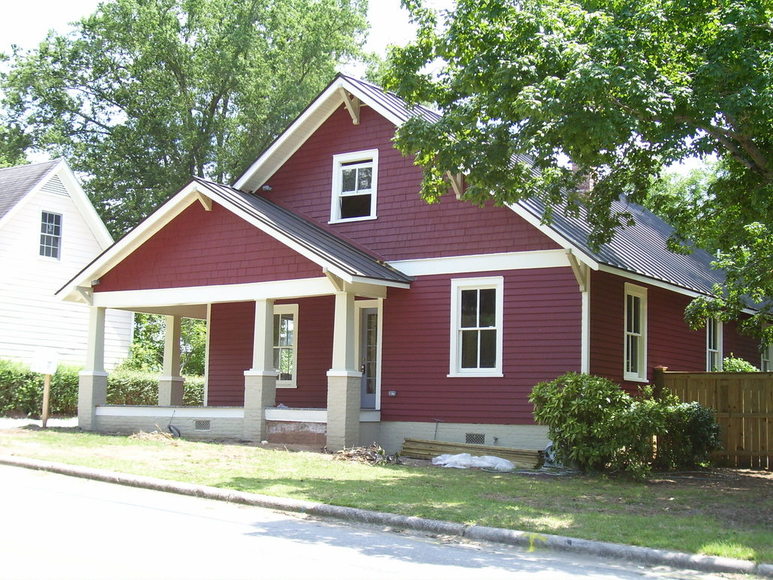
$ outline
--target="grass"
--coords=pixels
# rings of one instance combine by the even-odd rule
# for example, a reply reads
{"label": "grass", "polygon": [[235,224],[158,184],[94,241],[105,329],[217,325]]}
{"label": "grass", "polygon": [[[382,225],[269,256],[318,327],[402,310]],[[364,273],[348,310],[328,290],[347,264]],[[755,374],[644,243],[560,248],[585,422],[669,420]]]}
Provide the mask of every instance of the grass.
{"label": "grass", "polygon": [[16,455],[271,495],[474,524],[752,560],[773,563],[773,478],[768,474],[727,470],[676,477],[667,475],[644,484],[602,477],[499,474],[473,470],[449,470],[429,467],[373,466],[332,460],[330,455],[269,449],[244,445],[231,445],[161,439],[140,440],[127,437],[85,434],[70,429],[0,431],[0,453]]}

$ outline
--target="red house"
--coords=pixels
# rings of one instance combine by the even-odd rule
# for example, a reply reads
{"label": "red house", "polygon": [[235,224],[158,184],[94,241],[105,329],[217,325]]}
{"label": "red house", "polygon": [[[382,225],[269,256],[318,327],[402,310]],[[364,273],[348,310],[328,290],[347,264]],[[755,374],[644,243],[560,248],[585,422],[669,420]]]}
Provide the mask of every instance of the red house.
{"label": "red house", "polygon": [[[710,269],[708,254],[676,255],[664,249],[671,228],[643,208],[627,204],[637,222],[597,252],[587,245],[587,223],[557,214],[551,225],[543,225],[538,202],[479,208],[457,199],[452,191],[438,204],[428,205],[419,198],[420,169],[391,145],[395,129],[413,114],[437,118],[430,110],[408,108],[399,98],[363,81],[339,75],[231,187],[196,178],[141,224],[94,261],[59,292],[66,299],[89,303],[92,308],[88,367],[81,376],[78,418],[83,429],[101,431],[147,430],[172,422],[185,436],[312,443],[332,449],[377,441],[391,451],[411,437],[539,449],[546,444],[545,429],[534,424],[528,396],[533,385],[572,370],[600,374],[634,387],[649,382],[654,366],[697,371],[718,367],[725,352],[753,360],[760,355],[754,342],[737,334],[734,325],[710,322],[706,330],[692,331],[683,322],[683,309],[692,297],[708,293],[721,274]],[[105,308],[165,314],[169,333],[157,407],[106,406],[103,358]],[[207,319],[208,339],[205,408],[183,407],[178,353],[180,316]]]}

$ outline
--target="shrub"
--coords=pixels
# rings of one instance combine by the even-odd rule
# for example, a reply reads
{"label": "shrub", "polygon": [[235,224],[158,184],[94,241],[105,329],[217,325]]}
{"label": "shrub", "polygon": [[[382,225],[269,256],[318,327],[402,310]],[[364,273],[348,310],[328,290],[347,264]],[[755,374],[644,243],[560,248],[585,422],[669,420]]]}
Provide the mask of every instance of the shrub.
{"label": "shrub", "polygon": [[668,407],[664,432],[658,436],[657,447],[656,466],[662,469],[671,469],[691,467],[708,463],[711,452],[721,448],[720,430],[713,410],[704,406],[697,402],[683,403],[676,402]]}
{"label": "shrub", "polygon": [[[631,397],[612,381],[599,377],[574,373],[568,373],[552,381],[540,383],[534,387],[530,396],[537,422],[546,425],[558,459],[586,471],[620,471],[639,479],[647,478],[653,465],[664,468],[686,467],[706,462],[711,452],[719,447],[719,429],[712,411],[696,403],[681,403],[672,395],[667,393],[658,398],[653,397],[651,387],[644,388],[640,397]],[[657,455],[653,443],[657,435]]]}
{"label": "shrub", "polygon": [[[43,376],[30,370],[28,366],[18,362],[0,360],[0,415],[39,416],[42,408],[43,388]],[[157,405],[158,387],[158,377],[156,373],[122,370],[116,370],[108,375],[107,396],[107,404],[130,405]],[[52,377],[51,386],[50,413],[54,415],[77,415],[79,367],[60,365]],[[204,377],[185,377],[184,405],[199,406],[203,404]]]}
{"label": "shrub", "polygon": [[759,369],[751,363],[742,358],[736,357],[731,352],[730,356],[723,359],[723,372],[759,372]]}

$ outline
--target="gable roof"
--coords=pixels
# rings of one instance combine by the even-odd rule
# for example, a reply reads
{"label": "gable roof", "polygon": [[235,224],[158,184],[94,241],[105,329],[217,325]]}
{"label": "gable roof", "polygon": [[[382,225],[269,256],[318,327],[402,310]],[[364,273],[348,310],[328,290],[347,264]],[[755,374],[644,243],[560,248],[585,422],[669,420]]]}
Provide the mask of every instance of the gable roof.
{"label": "gable roof", "polygon": [[12,220],[17,212],[40,191],[53,192],[68,196],[101,248],[105,248],[113,242],[112,237],[65,159],[60,158],[54,160],[19,166],[0,169],[0,227]]}
{"label": "gable roof", "polygon": [[90,287],[92,281],[101,277],[192,204],[205,199],[214,201],[226,209],[320,266],[324,270],[350,283],[365,283],[402,288],[408,288],[412,279],[378,258],[358,248],[351,243],[298,216],[258,195],[199,178],[194,178],[191,182],[117,242],[101,254],[55,293],[71,300],[81,300],[82,296],[78,291],[79,287]]}
{"label": "gable roof", "polygon": [[60,160],[53,160],[44,162],[5,168],[0,169],[0,219],[10,212],[16,205],[20,201],[29,193],[59,164]]}
{"label": "gable roof", "polygon": [[370,107],[398,127],[413,116],[420,116],[431,122],[439,120],[440,116],[429,109],[420,106],[412,107],[393,93],[388,92],[370,83],[338,73],[323,91],[296,118],[234,183],[234,187],[246,191],[255,191],[264,184],[305,141],[337,110],[345,104],[345,96],[356,98],[362,103]]}

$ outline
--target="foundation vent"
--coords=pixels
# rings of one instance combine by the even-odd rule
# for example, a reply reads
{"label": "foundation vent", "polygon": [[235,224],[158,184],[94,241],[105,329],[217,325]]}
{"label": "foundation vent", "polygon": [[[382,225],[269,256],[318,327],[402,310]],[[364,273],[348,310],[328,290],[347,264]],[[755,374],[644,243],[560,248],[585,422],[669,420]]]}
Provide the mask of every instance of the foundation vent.
{"label": "foundation vent", "polygon": [[206,431],[210,430],[211,426],[210,424],[210,420],[197,420],[194,422],[194,426],[195,430],[200,431]]}
{"label": "foundation vent", "polygon": [[485,433],[465,433],[465,443],[470,444],[485,444]]}

